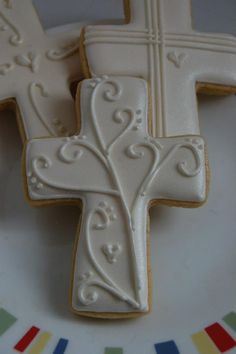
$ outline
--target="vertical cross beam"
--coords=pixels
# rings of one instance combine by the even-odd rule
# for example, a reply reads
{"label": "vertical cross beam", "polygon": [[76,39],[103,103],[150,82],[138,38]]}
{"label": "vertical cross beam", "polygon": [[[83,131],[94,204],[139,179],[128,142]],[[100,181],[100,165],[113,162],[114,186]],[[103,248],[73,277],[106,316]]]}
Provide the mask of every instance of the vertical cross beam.
{"label": "vertical cross beam", "polygon": [[71,300],[73,311],[86,316],[108,318],[119,318],[139,316],[149,311],[150,304],[149,277],[150,271],[147,242],[148,234],[148,206],[160,203],[169,205],[194,207],[202,204],[206,197],[206,174],[204,140],[199,136],[193,135],[169,138],[152,138],[148,132],[148,122],[151,117],[149,110],[148,84],[144,79],[129,77],[105,77],[83,81],[77,97],[77,108],[81,129],[79,135],[65,138],[34,139],[27,143],[25,157],[25,166],[28,198],[33,205],[63,202],[82,204],[82,215],[75,249],[73,281],[71,293]]}
{"label": "vertical cross beam", "polygon": [[150,83],[152,102],[152,120],[151,129],[154,136],[162,137],[189,134],[199,134],[199,126],[197,108],[196,92],[226,94],[236,92],[236,38],[230,35],[212,34],[197,32],[192,29],[190,5],[190,0],[125,0],[126,15],[128,23],[124,25],[94,26],[87,26],[84,31],[82,39],[82,51],[84,71],[87,77],[92,77],[104,75],[125,75],[144,78]]}
{"label": "vertical cross beam", "polygon": [[75,131],[75,115],[73,101],[70,91],[70,82],[80,79],[81,75],[79,61],[78,42],[80,27],[58,33],[46,33],[43,29],[31,0],[10,0],[0,2],[0,40],[1,44],[0,61],[0,108],[11,107],[17,111],[17,117],[23,139],[44,136],[62,136],[70,134]]}

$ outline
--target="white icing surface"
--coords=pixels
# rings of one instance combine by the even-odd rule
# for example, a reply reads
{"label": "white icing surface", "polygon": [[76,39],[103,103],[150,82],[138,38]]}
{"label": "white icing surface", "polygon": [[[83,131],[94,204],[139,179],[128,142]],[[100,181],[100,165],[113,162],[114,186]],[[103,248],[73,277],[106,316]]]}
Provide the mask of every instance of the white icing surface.
{"label": "white icing surface", "polygon": [[104,77],[83,81],[80,96],[81,120],[81,131],[79,136],[63,138],[52,138],[31,140],[27,145],[26,162],[29,195],[32,200],[63,199],[83,199],[83,210],[80,233],[75,261],[72,302],[73,308],[77,311],[108,312],[130,312],[137,311],[144,312],[148,310],[148,290],[146,242],[147,210],[149,202],[154,199],[165,199],[170,201],[203,202],[206,196],[206,179],[204,141],[200,136],[194,135],[166,138],[151,138],[147,132],[148,118],[148,91],[146,81],[137,78],[123,77]]}
{"label": "white icing surface", "polygon": [[0,101],[10,98],[15,98],[19,106],[23,120],[23,124],[27,138],[52,135],[57,136],[64,136],[75,132],[75,116],[74,105],[69,86],[71,82],[80,78],[81,74],[78,48],[80,31],[80,25],[75,29],[64,32],[49,34],[45,33],[40,22],[33,6],[30,0],[13,0],[9,1],[0,1],[0,41],[1,45],[0,62]]}
{"label": "white icing surface", "polygon": [[152,98],[152,130],[154,136],[163,137],[190,134],[199,134],[199,129],[196,94],[196,82],[203,82],[236,86],[236,38],[230,35],[200,33],[192,30],[190,0],[130,0],[131,19],[130,23],[125,25],[91,26],[86,27],[84,43],[89,67],[93,76],[108,75],[124,75],[142,77],[150,82]]}

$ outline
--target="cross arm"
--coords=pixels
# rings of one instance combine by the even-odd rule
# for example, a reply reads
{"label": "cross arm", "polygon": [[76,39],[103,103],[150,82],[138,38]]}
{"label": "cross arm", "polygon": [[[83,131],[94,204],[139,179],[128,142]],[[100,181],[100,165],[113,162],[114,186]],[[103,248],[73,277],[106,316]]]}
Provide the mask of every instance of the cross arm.
{"label": "cross arm", "polygon": [[[158,45],[162,45],[164,40],[163,36],[166,31],[179,32],[183,32],[192,31],[191,20],[191,6],[189,0],[181,0],[177,2],[169,0],[124,0],[124,9],[126,20],[126,24],[120,25],[88,25],[85,29],[81,40],[82,44],[81,48],[82,54],[87,59],[83,60],[84,66],[84,71],[88,76],[91,74],[100,75],[104,74],[113,75],[126,75],[141,76],[148,80],[149,72],[147,67],[145,61],[149,61],[148,66],[152,61],[151,57],[156,50]],[[113,55],[119,58],[114,65]],[[157,54],[153,60],[157,60]],[[136,60],[132,60],[135,56]]]}
{"label": "cross arm", "polygon": [[71,83],[80,79],[82,75],[80,66],[78,46],[81,26],[77,24],[76,29],[67,28],[58,32],[48,33],[43,29],[31,0],[2,0],[0,4],[1,49],[0,58],[0,103],[17,105],[20,112],[19,119],[19,124],[27,139],[43,136],[65,136],[75,132],[75,116],[73,100],[70,90]]}
{"label": "cross arm", "polygon": [[196,91],[212,94],[222,94],[236,92],[236,69],[235,65],[236,47],[236,41],[234,37],[229,35],[200,33],[193,30],[191,25],[190,4],[189,0],[174,1],[170,0],[132,0],[127,1],[129,12],[129,23],[124,25],[102,26],[87,26],[81,40],[81,52],[84,57],[84,71],[88,77],[105,74],[112,75],[124,75],[144,78],[149,81],[152,98],[152,126],[153,136],[164,137],[180,135],[199,135],[199,127]]}
{"label": "cross arm", "polygon": [[43,29],[41,23],[37,14],[34,6],[31,0],[23,0],[19,1],[11,0],[2,0],[0,6],[0,20],[3,24],[3,25],[7,27],[6,30],[9,34],[8,39],[10,44],[17,46],[21,45],[23,43],[25,36],[32,31],[36,33],[42,33]]}
{"label": "cross arm", "polygon": [[143,149],[143,154],[140,159],[146,158],[146,154],[152,153],[153,157],[153,167],[145,181],[140,192],[142,194],[147,195],[157,203],[161,203],[185,207],[196,207],[201,205],[206,201],[207,195],[207,188],[209,181],[208,166],[206,156],[206,149],[204,139],[198,135],[183,136],[167,138],[148,139],[148,149]]}
{"label": "cross arm", "polygon": [[29,142],[26,149],[27,160],[26,165],[27,175],[27,179],[29,187],[28,192],[29,197],[32,201],[54,199],[77,199],[82,198],[84,194],[95,193],[113,195],[117,195],[118,193],[113,184],[109,175],[109,169],[105,158],[93,144],[78,136],[63,138],[51,138],[42,140],[36,139]]}
{"label": "cross arm", "polygon": [[[192,29],[191,4],[191,0],[181,0],[177,2],[170,0],[165,0],[159,5],[157,0],[124,0],[124,8],[127,22],[132,25],[134,25],[138,28],[146,27],[148,30],[147,20],[148,16],[151,16],[153,20],[153,27],[158,26],[158,22],[162,22],[165,15],[165,21],[163,29],[164,30],[168,29],[174,31],[178,30],[181,31],[186,31]],[[153,4],[157,7],[153,8],[157,11],[159,10],[159,17],[155,19],[155,14],[150,13]]]}

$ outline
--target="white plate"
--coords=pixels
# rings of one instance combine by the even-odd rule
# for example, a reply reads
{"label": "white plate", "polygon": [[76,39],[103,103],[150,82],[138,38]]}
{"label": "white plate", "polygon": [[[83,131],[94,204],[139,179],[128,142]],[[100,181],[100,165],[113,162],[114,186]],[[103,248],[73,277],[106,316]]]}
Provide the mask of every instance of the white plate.
{"label": "white plate", "polygon": [[[69,344],[66,353],[71,354],[84,353],[103,354],[105,347],[123,347],[124,353],[155,354],[154,343],[171,340],[175,341],[181,354],[198,354],[191,339],[192,334],[215,322],[220,322],[235,339],[235,334],[221,321],[223,316],[236,309],[236,190],[236,96],[222,98],[201,98],[199,111],[202,133],[208,144],[211,172],[211,185],[209,199],[206,205],[196,210],[189,210],[161,207],[153,209],[151,213],[151,258],[153,274],[153,309],[150,315],[135,320],[119,321],[99,321],[79,318],[69,312],[68,297],[72,252],[80,211],[72,207],[55,207],[36,209],[30,208],[24,199],[21,175],[21,143],[13,116],[5,111],[0,116],[0,305],[19,319],[0,339],[0,354],[14,353],[13,347],[31,325],[35,325],[46,331],[52,332],[53,336],[43,353],[52,353],[59,338],[68,338]],[[235,348],[229,353],[236,353]]]}

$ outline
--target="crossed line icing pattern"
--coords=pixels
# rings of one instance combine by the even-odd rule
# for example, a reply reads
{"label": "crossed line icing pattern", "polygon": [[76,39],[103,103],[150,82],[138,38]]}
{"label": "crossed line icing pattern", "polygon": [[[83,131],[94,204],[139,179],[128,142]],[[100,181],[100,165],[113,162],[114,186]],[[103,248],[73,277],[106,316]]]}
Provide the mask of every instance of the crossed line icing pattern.
{"label": "crossed line icing pattern", "polygon": [[1,45],[0,64],[0,102],[13,98],[16,100],[21,112],[23,127],[27,138],[46,136],[63,136],[72,134],[76,129],[75,124],[76,120],[75,116],[73,100],[70,91],[70,82],[79,79],[81,75],[78,46],[81,25],[78,24],[77,28],[68,30],[63,32],[62,29],[47,33],[44,31],[33,6],[31,0],[0,0],[0,41]]}
{"label": "crossed line icing pattern", "polygon": [[210,34],[197,32],[192,29],[191,16],[191,0],[125,0],[129,4],[131,17],[129,23],[124,25],[86,26],[84,41],[84,47],[91,76],[108,75],[124,75],[141,77],[149,81],[152,95],[152,135],[161,137],[191,134],[199,134],[199,126],[197,110],[196,89],[196,83],[202,82],[236,87],[236,40],[234,36],[219,34]]}
{"label": "crossed line icing pattern", "polygon": [[72,304],[75,311],[114,312],[144,312],[148,310],[148,290],[146,244],[147,207],[151,199],[165,199],[199,203],[205,199],[206,192],[205,183],[206,176],[203,139],[199,136],[193,135],[169,138],[152,138],[147,132],[148,116],[148,91],[146,81],[137,78],[105,76],[83,81],[80,94],[81,120],[82,129],[79,135],[65,138],[35,139],[28,142],[26,154],[26,165],[29,197],[33,200],[62,199],[82,199],[83,203],[82,219],[74,269]]}

